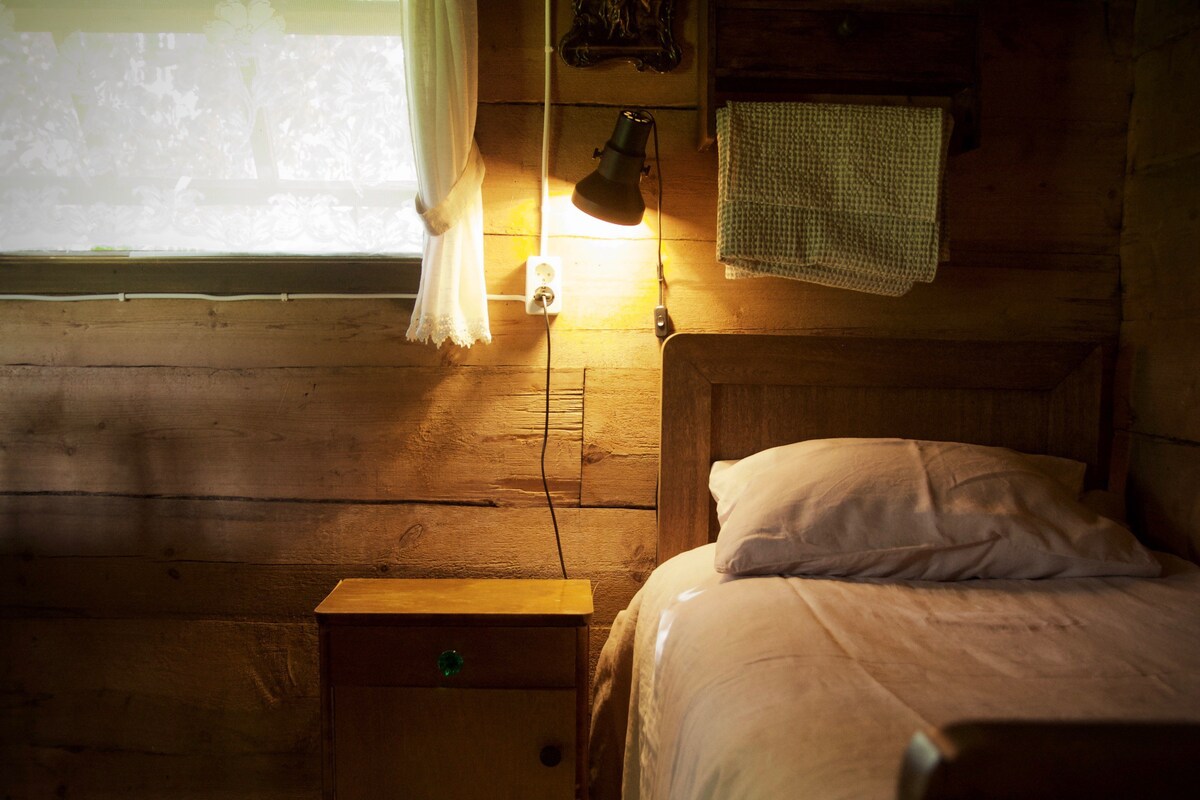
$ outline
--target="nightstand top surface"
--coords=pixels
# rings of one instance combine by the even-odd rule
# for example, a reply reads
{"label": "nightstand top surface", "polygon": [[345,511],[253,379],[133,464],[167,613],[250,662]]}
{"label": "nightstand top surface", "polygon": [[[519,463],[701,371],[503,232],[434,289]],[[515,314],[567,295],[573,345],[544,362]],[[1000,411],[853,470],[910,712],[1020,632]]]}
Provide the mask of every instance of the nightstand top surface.
{"label": "nightstand top surface", "polygon": [[571,624],[584,622],[593,612],[591,585],[589,580],[533,579],[343,579],[314,611],[323,621],[365,619],[383,616],[446,620],[453,618],[478,622],[519,620],[549,624]]}

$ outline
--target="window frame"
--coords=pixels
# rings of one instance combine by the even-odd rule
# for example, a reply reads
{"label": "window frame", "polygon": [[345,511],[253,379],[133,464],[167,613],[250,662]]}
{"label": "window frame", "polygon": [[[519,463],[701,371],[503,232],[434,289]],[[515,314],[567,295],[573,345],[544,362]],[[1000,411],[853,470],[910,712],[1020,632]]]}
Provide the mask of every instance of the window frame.
{"label": "window frame", "polygon": [[331,293],[346,294],[414,294],[418,289],[422,260],[416,257],[364,256],[221,255],[180,257],[162,256],[134,257],[112,254],[92,255],[0,254],[0,294],[61,296],[120,293],[165,293],[222,295]]}
{"label": "window frame", "polygon": [[[7,252],[0,252],[0,294],[45,295],[49,296],[130,293],[207,294],[220,295],[292,293],[385,294],[414,294],[419,284],[422,261],[421,255],[319,254],[232,254],[192,255],[62,252]],[[321,32],[343,33],[378,32],[382,21],[392,25],[398,0],[344,1],[346,15],[334,30],[322,8],[301,2],[287,12],[287,32],[303,34]],[[80,30],[107,33],[140,32],[141,28],[127,24],[121,15],[109,13],[115,2],[81,5],[86,11],[84,22],[77,19],[80,10],[67,3],[63,8],[41,6],[34,0],[18,0],[5,6],[16,15],[18,31],[55,30],[56,26],[22,25],[21,18],[70,14]],[[186,20],[175,32],[198,32],[214,20],[213,11],[219,0],[177,9],[153,10],[157,13]]]}

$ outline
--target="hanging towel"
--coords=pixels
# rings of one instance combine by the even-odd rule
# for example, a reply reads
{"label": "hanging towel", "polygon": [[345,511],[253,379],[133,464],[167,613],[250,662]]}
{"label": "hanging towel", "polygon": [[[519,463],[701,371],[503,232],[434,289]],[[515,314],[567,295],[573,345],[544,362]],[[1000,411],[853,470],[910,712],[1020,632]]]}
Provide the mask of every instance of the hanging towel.
{"label": "hanging towel", "polygon": [[796,103],[730,103],[717,111],[718,191],[717,256],[726,267],[726,278],[778,276],[893,297],[906,293],[916,281],[932,281],[943,246],[942,189],[951,118],[940,108]]}

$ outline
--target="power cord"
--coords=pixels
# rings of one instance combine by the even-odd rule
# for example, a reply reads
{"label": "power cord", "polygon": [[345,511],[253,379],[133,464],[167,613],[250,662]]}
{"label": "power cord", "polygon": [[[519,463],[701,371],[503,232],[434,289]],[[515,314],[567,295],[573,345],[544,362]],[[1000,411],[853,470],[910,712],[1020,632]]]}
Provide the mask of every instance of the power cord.
{"label": "power cord", "polygon": [[[546,216],[549,201],[548,180],[548,165],[550,130],[551,92],[551,66],[554,49],[552,39],[551,0],[545,0],[544,9],[545,25],[543,126],[540,187],[541,193],[539,255],[547,256],[548,235]],[[567,574],[558,524],[546,476],[546,453],[548,444],[550,408],[551,350],[551,333],[548,307],[555,301],[554,291],[547,286],[541,286],[534,294],[534,301],[541,304],[546,325],[547,347],[544,426],[540,465],[542,483],[553,526],[557,551],[563,579],[567,579]]]}
{"label": "power cord", "polygon": [[644,114],[650,118],[651,122],[654,145],[654,155],[656,171],[657,197],[657,264],[658,304],[654,311],[654,320],[656,336],[661,339],[666,338],[672,331],[672,324],[665,303],[664,291],[666,287],[662,254],[662,221],[663,179],[661,167],[658,128],[653,114],[643,110]]}
{"label": "power cord", "polygon": [[548,287],[540,287],[534,295],[534,299],[542,304],[547,334],[547,356],[546,369],[544,426],[541,456],[541,477],[544,491],[553,526],[557,551],[563,579],[567,579],[567,575],[561,542],[560,533],[552,500],[548,487],[545,463],[548,439],[550,412],[551,345],[551,332],[548,311],[548,307],[554,300],[554,292]]}

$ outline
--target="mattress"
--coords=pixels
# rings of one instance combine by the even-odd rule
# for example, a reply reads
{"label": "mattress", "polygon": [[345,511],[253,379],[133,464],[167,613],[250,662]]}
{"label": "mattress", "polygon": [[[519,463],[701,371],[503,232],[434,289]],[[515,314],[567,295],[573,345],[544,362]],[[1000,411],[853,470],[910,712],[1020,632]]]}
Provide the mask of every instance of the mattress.
{"label": "mattress", "polygon": [[1200,721],[1200,568],[1172,556],[1156,554],[1165,567],[1162,577],[930,582],[772,577],[732,578],[714,572],[712,544],[684,553],[659,567],[616,621],[600,656],[595,683],[591,750],[594,799],[661,800],[894,797],[901,755],[914,732],[968,719],[1120,720]]}

